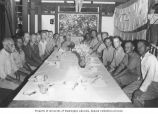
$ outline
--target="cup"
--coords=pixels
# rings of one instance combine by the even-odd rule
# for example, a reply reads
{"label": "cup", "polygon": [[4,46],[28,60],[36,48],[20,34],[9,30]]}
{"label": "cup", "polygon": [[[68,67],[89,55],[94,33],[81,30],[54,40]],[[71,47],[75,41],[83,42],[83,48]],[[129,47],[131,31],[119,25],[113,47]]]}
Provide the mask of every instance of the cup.
{"label": "cup", "polygon": [[47,81],[48,77],[45,73],[43,81]]}
{"label": "cup", "polygon": [[56,68],[60,68],[60,63],[61,62],[57,61],[54,63],[56,64]]}
{"label": "cup", "polygon": [[48,91],[48,87],[43,83],[39,84],[38,83],[39,90],[41,94],[46,94]]}

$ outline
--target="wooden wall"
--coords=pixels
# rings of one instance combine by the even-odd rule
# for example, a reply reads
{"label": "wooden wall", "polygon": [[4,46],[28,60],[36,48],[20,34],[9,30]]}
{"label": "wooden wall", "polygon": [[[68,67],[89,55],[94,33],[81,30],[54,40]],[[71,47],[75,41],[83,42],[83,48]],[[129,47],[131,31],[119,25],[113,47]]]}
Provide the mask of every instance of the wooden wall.
{"label": "wooden wall", "polygon": [[[42,3],[41,0],[30,0],[30,2],[25,1],[27,0],[22,0],[22,5],[26,7],[23,7],[23,11],[22,13],[23,17],[23,27],[25,32],[29,32],[32,33],[36,32],[35,29],[35,15],[38,15],[38,30],[41,30],[41,24],[42,20],[41,15],[51,15],[55,15],[55,32],[58,32],[58,6],[72,6],[75,4],[65,3]],[[107,11],[109,10],[110,12],[110,8],[111,8],[111,11],[114,11],[115,4],[113,7],[110,7],[107,8],[107,6],[110,6],[110,4],[106,5],[107,4],[102,5],[104,4],[84,4],[83,7],[98,7],[99,9],[99,13],[98,11],[99,17],[99,32],[101,32],[102,24],[101,26],[102,18],[100,18],[104,15],[105,16],[107,12],[105,12],[105,10]],[[45,8],[47,7],[51,7],[55,9],[55,12],[51,13],[45,14],[42,12],[44,10],[41,8]],[[30,24],[29,22],[28,15],[30,15]],[[118,5],[117,3],[116,5]],[[74,11],[73,13],[75,13]],[[110,16],[112,16],[111,14]]]}

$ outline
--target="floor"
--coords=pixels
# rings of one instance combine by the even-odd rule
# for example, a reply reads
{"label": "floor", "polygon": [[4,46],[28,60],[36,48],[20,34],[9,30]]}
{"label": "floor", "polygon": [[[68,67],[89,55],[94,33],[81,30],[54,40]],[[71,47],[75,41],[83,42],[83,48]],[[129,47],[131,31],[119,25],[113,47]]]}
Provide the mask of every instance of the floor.
{"label": "floor", "polygon": [[13,91],[8,89],[0,88],[0,107],[2,107],[7,104],[4,103],[6,103],[5,100],[9,98],[8,97],[13,93]]}

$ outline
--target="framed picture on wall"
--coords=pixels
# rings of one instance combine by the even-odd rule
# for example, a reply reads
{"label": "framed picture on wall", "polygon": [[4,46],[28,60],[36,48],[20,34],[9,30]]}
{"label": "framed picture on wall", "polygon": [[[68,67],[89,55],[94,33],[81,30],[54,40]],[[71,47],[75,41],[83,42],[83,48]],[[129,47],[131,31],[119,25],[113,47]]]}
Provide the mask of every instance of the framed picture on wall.
{"label": "framed picture on wall", "polygon": [[99,27],[99,15],[97,14],[85,14],[69,13],[59,13],[58,16],[58,33],[60,33],[62,35],[70,35],[74,37],[79,37],[85,35],[85,33],[89,32],[90,30],[94,29],[98,31]]}
{"label": "framed picture on wall", "polygon": [[54,24],[54,19],[50,19],[50,24]]}

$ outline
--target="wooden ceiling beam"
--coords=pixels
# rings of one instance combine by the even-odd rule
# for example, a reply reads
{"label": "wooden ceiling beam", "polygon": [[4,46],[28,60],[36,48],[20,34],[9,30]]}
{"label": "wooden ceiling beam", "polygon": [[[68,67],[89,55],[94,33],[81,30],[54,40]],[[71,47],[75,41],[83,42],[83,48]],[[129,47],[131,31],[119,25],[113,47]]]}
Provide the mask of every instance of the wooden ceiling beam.
{"label": "wooden ceiling beam", "polygon": [[83,0],[85,1],[89,1],[102,2],[126,2],[130,0]]}
{"label": "wooden ceiling beam", "polygon": [[[130,0],[83,0],[85,1],[89,1],[102,2],[112,2],[123,3],[128,1]],[[42,0],[45,1],[75,1],[73,0]]]}

